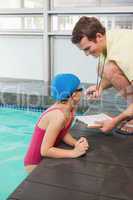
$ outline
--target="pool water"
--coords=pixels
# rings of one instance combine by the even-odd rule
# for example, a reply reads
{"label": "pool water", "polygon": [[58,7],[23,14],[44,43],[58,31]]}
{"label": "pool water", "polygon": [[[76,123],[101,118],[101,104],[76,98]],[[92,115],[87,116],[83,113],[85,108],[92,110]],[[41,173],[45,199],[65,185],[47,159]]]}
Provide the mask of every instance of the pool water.
{"label": "pool water", "polygon": [[34,126],[40,114],[39,112],[35,112],[23,110],[18,110],[6,108],[0,108],[0,200],[5,200],[24,179],[27,175],[24,168],[23,163],[23,159],[28,146],[29,141],[30,141]]}

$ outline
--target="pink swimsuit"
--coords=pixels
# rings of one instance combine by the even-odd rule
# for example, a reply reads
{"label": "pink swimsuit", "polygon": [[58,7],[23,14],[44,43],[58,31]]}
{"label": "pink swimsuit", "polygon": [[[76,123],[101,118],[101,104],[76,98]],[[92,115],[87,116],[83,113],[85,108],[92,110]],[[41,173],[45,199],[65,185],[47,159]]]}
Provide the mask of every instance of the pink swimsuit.
{"label": "pink swimsuit", "polygon": [[[43,113],[40,118],[38,122],[35,127],[34,133],[33,134],[32,139],[29,146],[28,150],[24,159],[24,164],[25,166],[30,165],[36,165],[40,163],[40,161],[44,158],[41,155],[40,151],[43,138],[44,138],[45,133],[45,129],[39,128],[38,125],[39,122],[44,115],[49,112],[54,110],[58,110],[57,109],[64,113],[63,110],[63,109],[55,107],[51,108],[44,112]],[[70,119],[67,122],[66,127],[61,130],[55,142],[54,146],[57,146],[61,140],[65,135],[70,127],[74,117],[74,114],[72,110],[71,115]]]}

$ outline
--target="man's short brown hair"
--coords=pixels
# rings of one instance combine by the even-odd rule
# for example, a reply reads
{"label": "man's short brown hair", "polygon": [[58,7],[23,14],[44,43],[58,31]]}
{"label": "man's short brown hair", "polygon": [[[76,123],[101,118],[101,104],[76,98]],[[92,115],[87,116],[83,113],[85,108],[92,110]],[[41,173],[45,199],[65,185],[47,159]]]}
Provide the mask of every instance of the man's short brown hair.
{"label": "man's short brown hair", "polygon": [[105,33],[105,28],[100,22],[97,18],[93,17],[88,17],[84,16],[79,19],[79,20],[76,24],[72,32],[72,40],[71,38],[72,43],[77,44],[80,42],[83,37],[87,37],[90,40],[94,40],[96,39],[96,35],[97,33],[101,33],[103,36]]}

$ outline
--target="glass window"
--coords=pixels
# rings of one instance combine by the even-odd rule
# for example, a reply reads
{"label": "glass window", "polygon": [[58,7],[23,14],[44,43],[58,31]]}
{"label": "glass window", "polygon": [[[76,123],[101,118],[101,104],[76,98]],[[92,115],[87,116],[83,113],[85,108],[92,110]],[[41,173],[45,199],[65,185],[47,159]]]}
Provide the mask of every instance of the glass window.
{"label": "glass window", "polygon": [[0,15],[0,30],[13,29],[21,29],[21,17],[1,17]]}
{"label": "glass window", "polygon": [[0,8],[23,8],[21,7],[30,8],[43,8],[44,2],[46,0],[0,0]]}
{"label": "glass window", "polygon": [[[98,15],[96,16],[95,14],[95,17],[99,18],[99,19],[104,25],[107,29],[116,28],[124,28],[133,29],[133,15],[127,14],[123,15],[106,15],[102,16]],[[79,19],[82,16],[76,15],[54,15],[56,16],[52,16],[52,31],[56,32],[59,31],[59,32],[61,31],[63,32],[72,31],[73,28],[75,24]],[[89,14],[88,16],[90,16]]]}
{"label": "glass window", "polygon": [[98,5],[98,2],[100,1],[96,0],[52,0],[52,4],[51,4],[53,9],[55,8],[59,9],[57,8],[61,8],[64,7],[62,8],[73,7],[84,7],[89,5],[90,6],[94,6]]}
{"label": "glass window", "polygon": [[71,31],[74,25],[79,19],[81,16],[78,15],[74,16],[75,15],[70,16],[66,15],[65,16],[63,15],[58,16],[60,15],[54,15],[56,16],[52,16],[52,31]]}
{"label": "glass window", "polygon": [[43,8],[44,6],[43,7],[44,3],[44,0],[24,0],[24,7],[27,8]]}
{"label": "glass window", "polygon": [[21,0],[0,0],[0,9],[3,8],[20,8],[21,6]]}
{"label": "glass window", "polygon": [[11,30],[32,30],[30,31],[35,30],[43,30],[43,17],[35,16],[16,16],[18,17],[11,16],[1,17],[0,15],[0,31],[6,30],[10,31],[9,30],[13,31]]}
{"label": "glass window", "polygon": [[64,8],[73,7],[73,8],[78,7],[80,8],[88,6],[124,6],[133,5],[133,0],[107,0],[109,1],[105,0],[51,0],[52,9]]}
{"label": "glass window", "polygon": [[115,22],[115,27],[117,28],[132,29],[133,29],[133,16],[125,17],[126,16],[122,16],[120,17],[116,17]]}
{"label": "glass window", "polygon": [[35,17],[24,17],[24,29],[40,30],[43,30],[43,17],[33,16]]}

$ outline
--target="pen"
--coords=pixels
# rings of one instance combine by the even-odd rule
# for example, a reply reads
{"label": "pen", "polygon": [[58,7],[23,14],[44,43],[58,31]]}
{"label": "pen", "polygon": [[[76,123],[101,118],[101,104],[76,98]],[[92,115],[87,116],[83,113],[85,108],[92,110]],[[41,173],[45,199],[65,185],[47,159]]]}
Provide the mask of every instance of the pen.
{"label": "pen", "polygon": [[87,94],[90,95],[94,95],[92,94],[96,91],[88,91]]}

